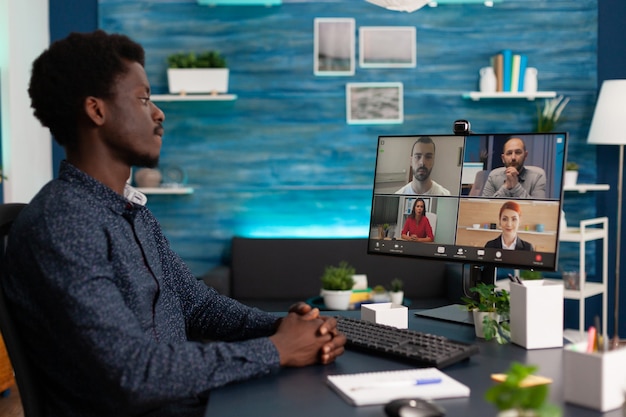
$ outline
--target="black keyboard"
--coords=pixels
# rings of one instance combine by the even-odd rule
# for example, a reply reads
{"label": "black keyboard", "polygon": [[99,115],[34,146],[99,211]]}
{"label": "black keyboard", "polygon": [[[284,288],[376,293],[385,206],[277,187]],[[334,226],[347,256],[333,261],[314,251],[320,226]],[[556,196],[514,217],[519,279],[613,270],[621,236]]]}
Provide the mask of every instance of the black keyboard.
{"label": "black keyboard", "polygon": [[400,329],[395,327],[379,324],[357,319],[339,316],[336,317],[338,330],[347,336],[347,348],[352,348],[375,354],[392,357],[410,362],[421,367],[430,367],[443,368],[468,358],[479,352],[478,346],[451,340],[445,337],[407,329]]}

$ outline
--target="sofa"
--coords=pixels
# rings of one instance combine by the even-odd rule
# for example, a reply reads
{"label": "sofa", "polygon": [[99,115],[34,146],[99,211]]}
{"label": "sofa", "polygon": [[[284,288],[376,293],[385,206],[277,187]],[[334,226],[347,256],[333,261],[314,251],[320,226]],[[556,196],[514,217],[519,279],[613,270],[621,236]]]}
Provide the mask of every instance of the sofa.
{"label": "sofa", "polygon": [[260,238],[233,237],[228,253],[224,258],[224,264],[210,271],[202,278],[207,285],[246,304],[271,311],[284,311],[294,302],[303,300],[315,302],[320,293],[321,283],[320,278],[326,266],[335,265],[344,260],[356,268],[356,273],[367,275],[369,288],[379,284],[388,288],[392,279],[399,278],[404,281],[405,297],[413,308],[432,308],[460,301],[462,293],[462,269],[460,265],[442,262],[367,253],[367,238],[320,239]]}

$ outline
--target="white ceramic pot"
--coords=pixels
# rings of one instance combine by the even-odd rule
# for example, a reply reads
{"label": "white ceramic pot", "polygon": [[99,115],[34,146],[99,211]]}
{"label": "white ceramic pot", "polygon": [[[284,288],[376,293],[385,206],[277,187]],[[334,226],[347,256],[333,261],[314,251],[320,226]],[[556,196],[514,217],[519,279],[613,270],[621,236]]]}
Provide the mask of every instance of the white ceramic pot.
{"label": "white ceramic pot", "polygon": [[330,310],[349,310],[350,300],[352,294],[351,290],[342,291],[336,290],[325,290],[323,289],[321,293],[324,300],[325,307]]}
{"label": "white ceramic pot", "polygon": [[577,184],[578,172],[579,171],[565,171],[564,181],[564,185],[567,186],[574,186]]}
{"label": "white ceramic pot", "polygon": [[173,94],[198,93],[227,93],[228,89],[229,69],[225,68],[171,68],[167,70],[169,92]]}
{"label": "white ceramic pot", "polygon": [[404,298],[404,292],[402,291],[399,291],[395,292],[389,292],[392,304],[397,304],[402,305]]}
{"label": "white ceramic pot", "polygon": [[476,337],[480,338],[484,338],[483,320],[485,316],[490,316],[497,320],[498,316],[496,312],[482,312],[474,309],[473,313],[473,317]]}

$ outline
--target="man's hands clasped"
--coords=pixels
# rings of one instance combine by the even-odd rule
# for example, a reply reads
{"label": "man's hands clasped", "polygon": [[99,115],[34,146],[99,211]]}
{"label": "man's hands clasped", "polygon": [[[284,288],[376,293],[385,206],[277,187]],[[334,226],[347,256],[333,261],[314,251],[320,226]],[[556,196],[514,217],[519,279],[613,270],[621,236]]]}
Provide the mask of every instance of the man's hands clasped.
{"label": "man's hands clasped", "polygon": [[300,302],[291,307],[287,316],[282,319],[275,334],[270,337],[279,352],[281,366],[304,366],[316,363],[329,364],[344,352],[344,346],[346,342],[346,337],[337,330],[335,318],[320,315],[319,309],[313,308],[306,303]]}

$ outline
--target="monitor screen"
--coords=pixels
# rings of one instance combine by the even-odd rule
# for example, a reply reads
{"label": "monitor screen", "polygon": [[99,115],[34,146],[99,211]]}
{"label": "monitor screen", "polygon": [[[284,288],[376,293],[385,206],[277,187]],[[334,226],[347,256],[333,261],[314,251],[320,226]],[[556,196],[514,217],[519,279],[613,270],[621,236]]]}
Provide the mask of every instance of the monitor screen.
{"label": "monitor screen", "polygon": [[552,271],[557,269],[562,196],[562,183],[567,147],[567,132],[555,133],[517,133],[499,134],[380,136],[378,142],[368,245],[368,253],[413,257],[498,267]]}

